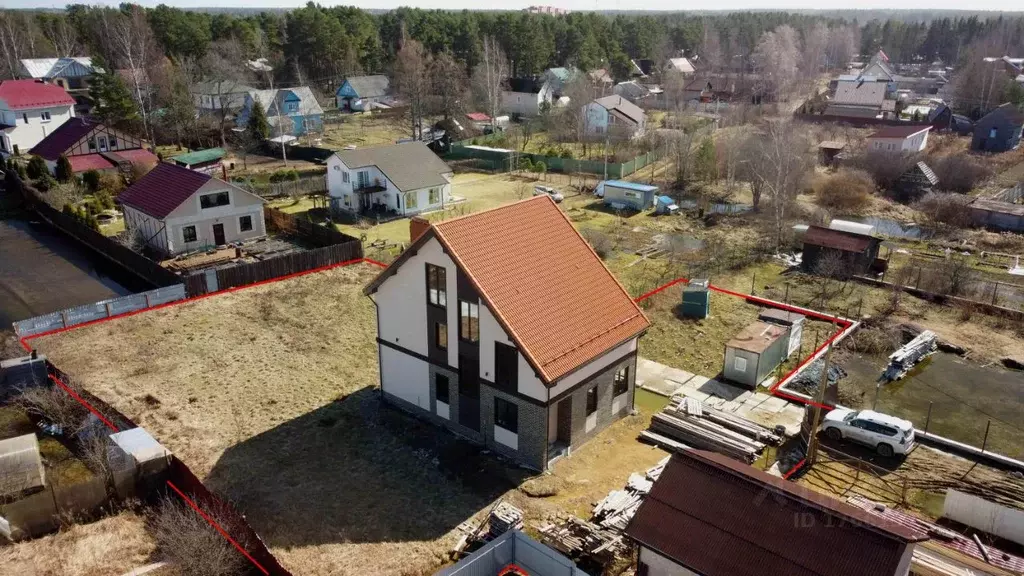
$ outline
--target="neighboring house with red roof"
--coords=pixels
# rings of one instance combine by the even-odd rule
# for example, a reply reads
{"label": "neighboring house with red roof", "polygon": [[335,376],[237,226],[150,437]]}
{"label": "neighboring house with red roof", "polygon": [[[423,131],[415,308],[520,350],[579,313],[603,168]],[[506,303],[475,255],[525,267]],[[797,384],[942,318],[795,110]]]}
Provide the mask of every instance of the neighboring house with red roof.
{"label": "neighboring house with red roof", "polygon": [[674,454],[626,528],[625,534],[639,545],[637,576],[908,576],[916,544],[928,540],[928,536],[844,502],[716,453],[686,449]]}
{"label": "neighboring house with red roof", "polygon": [[382,398],[530,467],[544,470],[549,462],[581,444],[633,409],[637,341],[650,325],[644,314],[555,203],[543,195],[483,212],[436,223],[413,218],[413,243],[364,290],[376,303]]}
{"label": "neighboring house with red roof", "polygon": [[156,156],[144,148],[144,142],[140,139],[120,130],[110,128],[87,117],[75,117],[61,125],[30,150],[31,154],[43,157],[53,174],[57,161],[61,155],[67,156],[75,173],[80,173],[90,170],[108,170],[119,169],[129,172],[133,165],[150,166],[155,165],[159,160]]}
{"label": "neighboring house with red roof", "polygon": [[923,151],[927,147],[928,135],[931,129],[930,125],[896,125],[892,126],[885,126],[868,136],[868,151],[891,154],[914,153]]}
{"label": "neighboring house with red roof", "polygon": [[25,79],[23,80],[3,80],[0,84],[0,151],[6,154],[13,154],[17,146],[17,153],[25,153],[65,122],[75,116],[74,107],[75,101],[62,87],[39,80]]}
{"label": "neighboring house with red roof", "polygon": [[201,250],[265,236],[266,232],[263,214],[263,199],[235,185],[203,173],[167,163],[159,163],[156,167],[121,193],[117,200],[122,205],[126,228],[130,231],[138,230],[149,246],[162,253],[170,255]]}

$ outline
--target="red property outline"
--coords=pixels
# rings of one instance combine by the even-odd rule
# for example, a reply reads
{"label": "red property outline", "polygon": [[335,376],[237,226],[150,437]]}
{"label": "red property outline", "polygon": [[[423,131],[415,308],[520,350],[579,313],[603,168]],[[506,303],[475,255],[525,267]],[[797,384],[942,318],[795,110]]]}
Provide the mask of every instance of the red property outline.
{"label": "red property outline", "polygon": [[[366,263],[380,267],[387,267],[382,263],[368,258],[360,258],[295,273],[254,283],[248,285],[229,288],[201,295],[94,320],[19,338],[19,342],[26,352],[32,352],[29,340],[64,332],[74,329],[97,324],[146,312],[195,301],[216,295],[239,291],[248,288],[359,263]],[[212,518],[172,482],[168,480],[167,485],[253,564],[264,575],[269,576],[269,572],[255,559]],[[88,402],[58,378],[50,373],[49,378],[105,424],[111,431],[120,432],[119,428]]]}
{"label": "red property outline", "polygon": [[[217,295],[240,291],[245,289],[355,264],[364,263],[383,268],[388,267],[384,263],[364,257],[265,280],[244,286],[233,287],[120,314],[85,322],[19,338],[19,342],[26,352],[33,351],[27,341],[142,313],[196,301]],[[784,381],[807,364],[846,330],[853,323],[841,318],[776,302],[755,296],[736,292],[709,284],[711,290],[771,307],[794,312],[839,325],[840,329],[836,332],[793,369],[771,387],[769,393],[787,400],[827,408],[832,408],[777,390]],[[271,574],[257,561],[212,518],[181,490],[168,480],[166,484],[266,576]],[[50,379],[96,416],[111,430],[118,432],[118,427],[58,378],[50,374]],[[639,303],[671,287],[689,281],[685,278],[677,278],[634,299]],[[806,463],[802,460],[783,476],[787,479]]]}

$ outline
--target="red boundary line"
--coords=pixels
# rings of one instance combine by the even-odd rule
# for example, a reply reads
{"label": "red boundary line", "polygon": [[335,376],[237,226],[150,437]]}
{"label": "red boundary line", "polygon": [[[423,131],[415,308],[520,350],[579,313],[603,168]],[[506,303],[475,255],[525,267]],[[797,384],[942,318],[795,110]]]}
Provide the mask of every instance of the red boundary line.
{"label": "red boundary line", "polygon": [[806,463],[806,459],[801,459],[797,464],[783,475],[783,479],[787,480],[803,467]]}
{"label": "red boundary line", "polygon": [[[768,390],[769,394],[791,401],[826,409],[832,409],[829,405],[819,403],[779,390],[783,382],[805,366],[817,355],[836,340],[853,323],[841,318],[773,301],[752,295],[730,290],[709,284],[709,289],[716,292],[754,302],[774,308],[793,312],[838,325],[841,327],[808,356],[802,360],[799,364],[778,380]],[[679,277],[634,299],[635,302],[641,302],[673,286],[690,281],[686,278]]]}
{"label": "red boundary line", "polygon": [[[359,258],[269,279],[246,285],[228,288],[201,295],[165,303],[154,306],[94,320],[71,326],[64,327],[19,338],[19,342],[26,352],[32,352],[29,340],[65,332],[74,329],[99,324],[104,322],[199,300],[216,295],[234,292],[257,286],[359,263],[365,263],[385,268],[386,264],[367,258]],[[258,562],[212,518],[208,515],[176,486],[168,479],[167,484],[176,493],[265,575],[269,576],[269,572]],[[97,417],[112,431],[117,433],[120,429],[88,402],[58,378],[50,373],[49,378]]]}
{"label": "red boundary line", "polygon": [[239,544],[211,517],[209,516],[182,491],[172,482],[168,480],[166,484],[175,492],[190,506],[199,514],[239,551],[254,565],[265,575],[269,576],[269,572],[258,562]]}

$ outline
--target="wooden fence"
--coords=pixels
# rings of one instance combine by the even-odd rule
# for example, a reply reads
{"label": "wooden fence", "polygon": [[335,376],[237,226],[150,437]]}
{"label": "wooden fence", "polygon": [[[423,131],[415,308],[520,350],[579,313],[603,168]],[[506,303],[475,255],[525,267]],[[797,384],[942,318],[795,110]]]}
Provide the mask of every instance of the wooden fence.
{"label": "wooden fence", "polygon": [[830,115],[820,114],[802,114],[797,112],[793,115],[795,120],[811,123],[820,124],[829,123],[844,124],[858,128],[862,128],[880,126],[918,126],[922,128],[932,126],[932,124],[925,122],[904,121],[896,119],[868,118],[849,116]]}
{"label": "wooden fence", "polygon": [[[262,539],[246,521],[245,517],[223,499],[217,496],[205,486],[186,464],[171,455],[166,475],[167,480],[180,490],[201,509],[210,516],[272,576],[291,576],[290,572],[283,568],[266,546]],[[105,402],[83,389],[80,394],[83,399],[121,431],[137,428],[137,424]],[[47,360],[46,364],[49,372],[63,381],[68,381],[68,376]],[[263,575],[253,566],[252,575]],[[170,498],[179,499],[179,495],[169,493]],[[210,531],[216,530],[211,526]]]}
{"label": "wooden fence", "polygon": [[297,235],[319,247],[309,250],[285,254],[262,261],[194,273],[184,279],[186,290],[189,296],[196,296],[216,291],[243,286],[362,258],[363,249],[360,241],[331,227],[320,225],[305,219],[296,217],[273,208],[265,208],[265,219],[268,230]]}
{"label": "wooden fence", "polygon": [[27,203],[36,214],[51,225],[141,280],[152,288],[160,288],[180,283],[178,276],[162,267],[157,263],[137,253],[87,226],[78,219],[56,210],[39,197],[34,191],[26,186],[24,195]]}

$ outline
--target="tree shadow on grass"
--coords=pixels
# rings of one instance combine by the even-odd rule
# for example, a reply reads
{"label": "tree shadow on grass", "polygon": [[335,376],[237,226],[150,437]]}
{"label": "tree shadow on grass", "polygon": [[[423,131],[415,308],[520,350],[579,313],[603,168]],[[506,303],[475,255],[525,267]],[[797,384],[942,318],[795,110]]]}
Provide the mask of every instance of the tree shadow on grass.
{"label": "tree shadow on grass", "polygon": [[203,483],[231,500],[270,547],[304,546],[340,542],[392,542],[430,540],[444,535],[530,475],[526,471],[508,466],[448,432],[380,403],[378,390],[368,387],[228,448]]}

